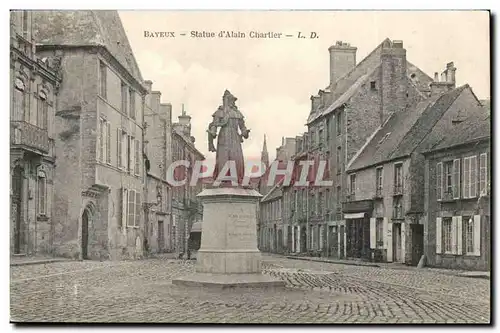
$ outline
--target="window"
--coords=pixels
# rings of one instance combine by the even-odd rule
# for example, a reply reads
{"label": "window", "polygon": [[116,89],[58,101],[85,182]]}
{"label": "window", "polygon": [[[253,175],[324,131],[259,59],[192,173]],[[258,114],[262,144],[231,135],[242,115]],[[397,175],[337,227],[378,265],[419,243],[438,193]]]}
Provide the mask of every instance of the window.
{"label": "window", "polygon": [[454,162],[450,161],[448,162],[444,162],[443,167],[444,165],[444,196],[450,198],[453,192],[453,163]]}
{"label": "window", "polygon": [[452,183],[453,198],[456,199],[460,198],[460,160],[456,158],[453,162],[453,185]]}
{"label": "window", "polygon": [[47,192],[46,187],[46,175],[43,171],[39,171],[38,174],[37,180],[37,184],[38,192],[37,190],[38,214],[41,215],[46,215],[46,196]]}
{"label": "window", "polygon": [[370,89],[372,90],[376,90],[376,81],[371,81],[370,84]]}
{"label": "window", "polygon": [[464,166],[463,164],[463,198],[473,198],[477,196],[476,189],[476,183],[477,181],[476,176],[477,164],[477,160],[476,156],[471,156],[463,159]]}
{"label": "window", "polygon": [[135,175],[139,175],[140,173],[140,169],[139,171],[140,165],[140,142],[139,140],[135,140]]}
{"label": "window", "polygon": [[381,196],[382,195],[383,183],[383,168],[381,167],[376,169],[376,194],[377,196]]}
{"label": "window", "polygon": [[337,135],[341,135],[342,131],[342,123],[341,118],[341,114],[339,111],[336,116],[336,131]]}
{"label": "window", "polygon": [[323,145],[324,144],[323,129],[320,129],[318,133],[319,138],[318,141],[319,145]]}
{"label": "window", "polygon": [[443,228],[444,252],[447,253],[451,253],[452,251],[452,236],[453,238],[452,229],[452,217],[442,218]]}
{"label": "window", "polygon": [[480,195],[487,195],[488,193],[488,166],[487,153],[483,153],[481,154],[480,155],[480,172],[479,189]]}
{"label": "window", "polygon": [[123,188],[121,189],[122,195],[122,219],[121,224],[122,226],[137,227],[140,225],[141,207],[141,203],[140,192]]}
{"label": "window", "polygon": [[121,87],[121,112],[125,114],[129,114],[127,113],[128,95],[127,97],[128,88],[125,83],[122,82]]}
{"label": "window", "polygon": [[402,164],[398,163],[400,164],[395,164],[395,169],[394,174],[395,180],[394,178],[395,193],[400,193],[402,192],[403,184],[403,175]]}
{"label": "window", "polygon": [[310,133],[311,141],[311,145],[313,148],[316,144],[316,134],[314,130],[312,128]]}
{"label": "window", "polygon": [[110,122],[106,122],[106,162],[109,164],[111,164],[111,126]]}
{"label": "window", "polygon": [[474,252],[474,222],[473,217],[467,216],[469,217],[463,217],[462,220],[464,221],[465,239],[465,249],[467,254],[473,254]]}
{"label": "window", "polygon": [[309,209],[310,215],[314,215],[316,211],[316,204],[315,195],[313,192],[311,195]]}
{"label": "window", "polygon": [[402,199],[399,195],[399,197],[394,197],[393,202],[393,218],[398,219],[402,219],[403,217],[403,210]]}
{"label": "window", "polygon": [[325,209],[326,207],[327,212],[329,212],[331,208],[331,196],[330,189],[326,189],[325,200],[326,200],[325,205]]}
{"label": "window", "polygon": [[23,10],[25,11],[22,11],[22,29],[24,37],[27,37],[29,29],[28,25],[28,21],[29,17],[28,16],[29,14],[27,10]]}
{"label": "window", "polygon": [[351,197],[351,199],[353,199],[355,195],[356,187],[356,174],[351,174],[349,177],[349,193]]}
{"label": "window", "polygon": [[319,192],[318,197],[318,213],[321,217],[322,216],[324,212],[323,209],[323,201],[324,199],[323,192]]}
{"label": "window", "polygon": [[331,117],[328,117],[326,121],[326,142],[329,142],[331,134]]}
{"label": "window", "polygon": [[133,144],[133,140],[135,139],[131,136],[128,136],[126,142],[126,154],[127,162],[126,169],[132,173],[133,173],[132,168],[134,164],[133,161],[134,154],[132,154]]}
{"label": "window", "polygon": [[131,89],[129,89],[129,96],[130,102],[129,106],[130,110],[130,116],[132,119],[136,119],[135,104],[135,94],[133,90]]}
{"label": "window", "polygon": [[24,120],[25,116],[25,85],[23,80],[19,78],[16,78],[15,82],[14,97],[14,104],[13,113],[11,116],[13,121],[14,120],[19,121]]}
{"label": "window", "polygon": [[382,248],[383,246],[383,218],[377,218],[376,221],[376,247],[378,248]]}
{"label": "window", "polygon": [[107,68],[105,64],[101,61],[100,64],[100,94],[102,98],[107,99]]}
{"label": "window", "polygon": [[337,186],[336,201],[337,206],[337,210],[340,210],[341,200],[341,187],[339,186]]}
{"label": "window", "polygon": [[47,129],[47,123],[48,117],[47,113],[48,109],[47,94],[43,91],[41,91],[38,96],[37,103],[37,126],[43,129]]}

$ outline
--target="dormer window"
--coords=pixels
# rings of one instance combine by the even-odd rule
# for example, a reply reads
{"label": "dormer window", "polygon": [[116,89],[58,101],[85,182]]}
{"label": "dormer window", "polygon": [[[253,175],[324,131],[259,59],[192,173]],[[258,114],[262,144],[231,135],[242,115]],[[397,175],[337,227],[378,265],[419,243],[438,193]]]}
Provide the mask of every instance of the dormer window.
{"label": "dormer window", "polygon": [[371,81],[370,84],[370,89],[372,90],[376,90],[376,81]]}

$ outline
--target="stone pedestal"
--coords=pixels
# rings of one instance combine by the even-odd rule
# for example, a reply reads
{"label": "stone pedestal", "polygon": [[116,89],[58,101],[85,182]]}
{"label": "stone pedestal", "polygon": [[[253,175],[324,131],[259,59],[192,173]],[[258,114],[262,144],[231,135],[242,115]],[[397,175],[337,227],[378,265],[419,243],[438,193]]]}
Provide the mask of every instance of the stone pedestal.
{"label": "stone pedestal", "polygon": [[198,286],[207,286],[224,288],[229,287],[284,287],[284,282],[262,274],[261,269],[261,254],[257,247],[257,206],[261,195],[254,190],[234,187],[206,189],[197,196],[201,198],[203,205],[203,215],[201,245],[197,255],[196,273],[192,275],[173,280],[175,285]]}

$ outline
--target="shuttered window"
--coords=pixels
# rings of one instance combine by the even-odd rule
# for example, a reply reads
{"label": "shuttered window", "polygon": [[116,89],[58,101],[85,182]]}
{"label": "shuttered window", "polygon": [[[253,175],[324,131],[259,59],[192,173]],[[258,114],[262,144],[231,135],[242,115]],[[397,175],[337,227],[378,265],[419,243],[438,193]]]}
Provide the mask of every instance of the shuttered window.
{"label": "shuttered window", "polygon": [[135,211],[135,219],[134,226],[138,227],[140,225],[141,207],[141,203],[140,192],[136,192],[135,197],[135,206],[136,204]]}
{"label": "shuttered window", "polygon": [[122,167],[122,141],[121,143],[122,137],[122,131],[121,129],[117,129],[117,167],[120,168]]}
{"label": "shuttered window", "polygon": [[443,165],[440,161],[436,166],[436,196],[437,200],[442,200],[443,192],[442,179],[443,181]]}
{"label": "shuttered window", "polygon": [[460,160],[456,158],[453,162],[453,198],[456,199],[460,198]]}
{"label": "shuttered window", "polygon": [[128,211],[127,222],[127,226],[134,226],[135,224],[135,191],[133,190],[129,190],[128,199]]}
{"label": "shuttered window", "polygon": [[106,122],[106,162],[109,164],[111,164],[111,126],[110,122]]}
{"label": "shuttered window", "polygon": [[135,174],[138,175],[140,174],[140,142],[139,140],[135,140]]}
{"label": "shuttered window", "polygon": [[487,153],[484,153],[480,154],[480,170],[479,185],[479,189],[480,195],[486,195],[488,188],[487,190],[488,184],[487,186],[488,180],[488,170]]}

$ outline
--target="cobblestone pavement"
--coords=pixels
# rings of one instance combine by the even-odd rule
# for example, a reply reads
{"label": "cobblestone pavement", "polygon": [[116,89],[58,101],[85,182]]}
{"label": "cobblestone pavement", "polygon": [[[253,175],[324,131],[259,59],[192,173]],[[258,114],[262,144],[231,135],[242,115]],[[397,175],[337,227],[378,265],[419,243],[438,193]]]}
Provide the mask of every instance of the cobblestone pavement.
{"label": "cobblestone pavement", "polygon": [[61,262],[49,264],[11,267],[11,320],[15,322],[111,322],[220,323],[488,323],[490,319],[490,281],[447,275],[436,272],[408,270],[409,271],[302,261],[264,255],[264,273],[283,279],[287,285],[285,291],[267,291],[251,289],[218,291],[172,285],[171,280],[176,277],[189,274],[194,271],[194,262],[160,259],[118,262]]}

